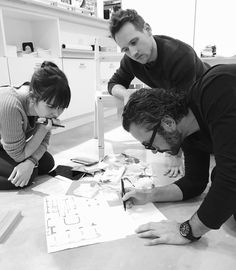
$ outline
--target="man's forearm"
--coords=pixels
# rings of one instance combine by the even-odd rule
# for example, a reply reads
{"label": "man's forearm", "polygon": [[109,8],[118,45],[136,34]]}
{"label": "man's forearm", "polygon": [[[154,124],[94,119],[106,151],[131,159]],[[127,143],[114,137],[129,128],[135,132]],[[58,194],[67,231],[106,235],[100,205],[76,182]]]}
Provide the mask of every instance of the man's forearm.
{"label": "man's forearm", "polygon": [[212,230],[206,226],[202,223],[198,217],[197,213],[195,213],[191,218],[189,222],[189,223],[191,226],[192,232],[195,237],[198,237],[203,235],[209,231],[210,230]]}
{"label": "man's forearm", "polygon": [[168,185],[160,187],[156,187],[152,190],[150,195],[149,198],[150,202],[162,202],[177,201],[181,201],[183,198],[183,194],[179,187],[178,186],[174,184],[169,184],[171,185]]}
{"label": "man's forearm", "polygon": [[127,92],[127,90],[123,85],[117,84],[115,85],[114,85],[111,91],[112,95],[120,99],[124,100],[124,98]]}

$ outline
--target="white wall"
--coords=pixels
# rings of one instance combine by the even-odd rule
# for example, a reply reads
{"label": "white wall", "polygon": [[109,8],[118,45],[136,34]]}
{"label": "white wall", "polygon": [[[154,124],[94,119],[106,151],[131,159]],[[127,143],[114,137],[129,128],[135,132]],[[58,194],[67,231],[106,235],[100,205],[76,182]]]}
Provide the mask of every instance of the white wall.
{"label": "white wall", "polygon": [[236,24],[236,0],[197,0],[197,8],[195,40],[195,51],[199,54],[202,48],[209,44],[216,45],[217,49],[217,55],[224,56],[229,56],[236,55],[236,36],[235,32]]}
{"label": "white wall", "polygon": [[131,8],[136,10],[152,28],[153,34],[168,35],[181,40],[193,46],[194,19],[195,4],[195,0],[147,0],[143,1],[133,0],[122,0],[122,8],[124,9]]}
{"label": "white wall", "polygon": [[[236,55],[236,36],[235,32],[236,24],[236,0],[156,0],[148,0],[144,1],[130,0],[122,0],[122,9],[131,8],[135,8],[142,17],[150,24],[153,30],[153,34],[162,34],[169,35],[184,41],[193,46],[199,56],[201,51],[206,45],[216,45],[217,49],[217,55],[222,56],[231,56]],[[195,1],[197,6],[196,13],[195,33],[194,29]]]}

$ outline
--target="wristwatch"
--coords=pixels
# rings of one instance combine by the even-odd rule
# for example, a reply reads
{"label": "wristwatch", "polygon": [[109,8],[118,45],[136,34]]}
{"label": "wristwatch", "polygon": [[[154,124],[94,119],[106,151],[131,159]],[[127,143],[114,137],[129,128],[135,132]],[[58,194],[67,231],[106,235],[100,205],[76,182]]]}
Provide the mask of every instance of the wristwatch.
{"label": "wristwatch", "polygon": [[181,224],[180,223],[180,228],[179,228],[181,236],[182,236],[191,241],[196,241],[200,239],[202,237],[200,236],[201,237],[196,237],[193,235],[191,226],[189,222],[189,220],[186,221]]}

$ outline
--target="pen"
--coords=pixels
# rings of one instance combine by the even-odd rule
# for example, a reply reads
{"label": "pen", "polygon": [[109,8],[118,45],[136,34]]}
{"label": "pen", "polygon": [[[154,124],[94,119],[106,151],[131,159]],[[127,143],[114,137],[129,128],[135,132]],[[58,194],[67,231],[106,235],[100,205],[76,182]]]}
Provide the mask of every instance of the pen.
{"label": "pen", "polygon": [[65,128],[65,126],[64,125],[56,124],[53,123],[52,126],[58,127],[62,127]]}
{"label": "pen", "polygon": [[[65,126],[60,124],[57,124],[52,122],[52,126],[65,128]],[[38,123],[46,125],[48,124],[48,119],[47,119],[43,122],[38,122]]]}
{"label": "pen", "polygon": [[[125,195],[125,191],[123,178],[121,178],[121,196],[123,197]],[[124,209],[126,212],[126,202],[122,200]]]}

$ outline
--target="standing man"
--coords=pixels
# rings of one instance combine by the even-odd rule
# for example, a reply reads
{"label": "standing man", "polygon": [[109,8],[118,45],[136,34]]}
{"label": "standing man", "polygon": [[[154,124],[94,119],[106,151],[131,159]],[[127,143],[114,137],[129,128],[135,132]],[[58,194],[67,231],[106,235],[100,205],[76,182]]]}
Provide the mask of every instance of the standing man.
{"label": "standing man", "polygon": [[[152,35],[151,26],[134,10],[129,9],[125,10],[120,10],[112,15],[110,23],[110,33],[114,40],[125,54],[121,61],[119,69],[114,74],[108,82],[108,92],[112,95],[123,100],[126,105],[130,95],[134,90],[128,89],[132,80],[136,77],[148,86],[152,88],[163,88],[167,90],[174,88],[179,92],[183,92],[187,91],[194,81],[198,78],[209,68],[208,64],[202,62],[200,58],[196,54],[192,47],[181,41],[170,37],[164,36]],[[177,176],[181,159],[176,162],[172,160],[173,164],[167,169],[167,174],[174,177]]]}
{"label": "standing man", "polygon": [[168,152],[174,156],[182,147],[185,158],[185,176],[172,184],[147,190],[132,190],[124,195],[123,200],[138,204],[149,202],[179,201],[189,199],[199,195],[204,191],[208,183],[209,175],[210,154],[214,153],[216,164],[211,174],[211,185],[207,194],[196,213],[188,220],[180,224],[176,221],[154,222],[140,226],[137,230],[138,236],[152,238],[147,244],[152,245],[164,243],[173,244],[184,244],[197,240],[211,229],[219,229],[224,222],[231,216],[236,214],[236,64],[231,65],[218,65],[211,68],[196,82],[186,94],[179,94],[161,89],[142,89],[132,94],[124,109],[123,116],[123,127],[129,132],[148,149],[155,153],[160,152]]}

